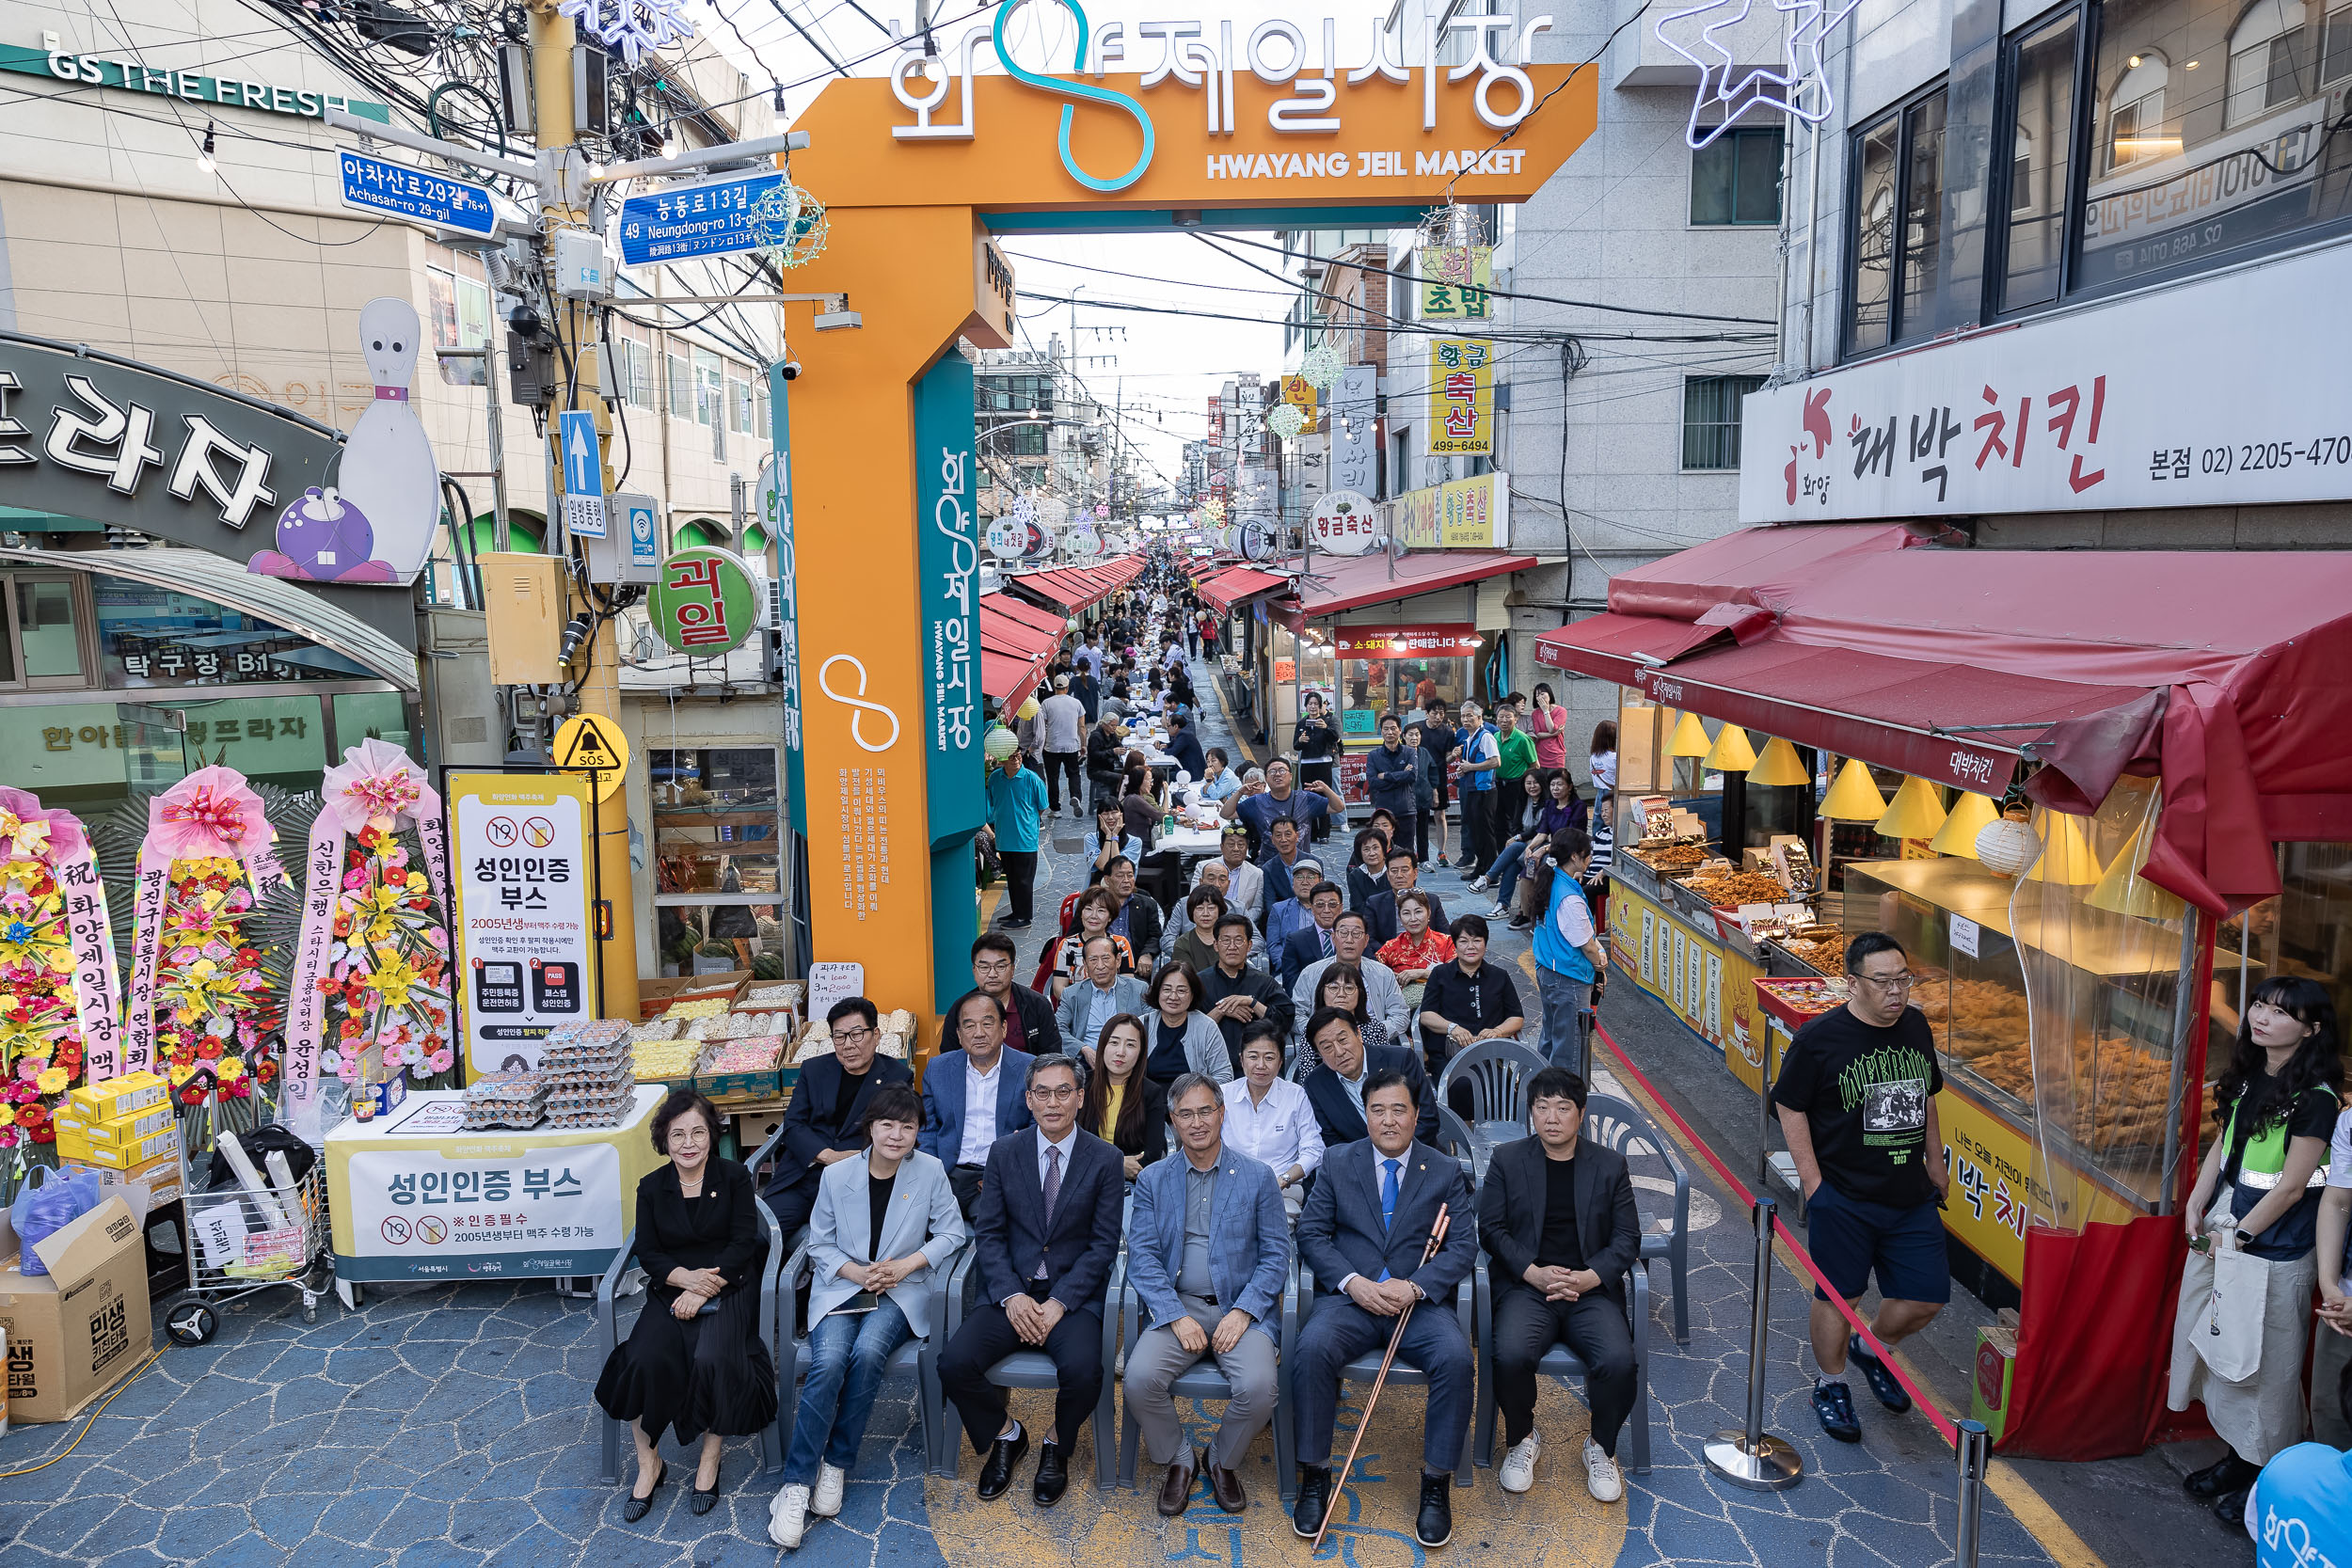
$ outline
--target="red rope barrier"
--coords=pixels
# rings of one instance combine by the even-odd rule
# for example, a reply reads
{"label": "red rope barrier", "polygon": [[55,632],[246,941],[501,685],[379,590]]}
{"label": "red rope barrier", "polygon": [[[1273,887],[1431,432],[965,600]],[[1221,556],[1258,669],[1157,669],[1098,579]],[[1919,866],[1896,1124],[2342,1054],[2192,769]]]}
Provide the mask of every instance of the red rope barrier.
{"label": "red rope barrier", "polygon": [[[1943,1437],[1957,1449],[1960,1434],[1952,1419],[1942,1412],[1931,1397],[1902,1370],[1872,1331],[1824,1275],[1783,1219],[1775,1212],[1773,1223],[1775,1230],[1820,1291],[1862,1338]],[[1635,1067],[1607,1031],[1596,1025],[1595,1032],[1625,1072],[1640,1085],[1659,1112],[1670,1121],[1690,1148],[1693,1148],[1740,1201],[1752,1207],[1756,1201],[1752,1190],[1736,1177],[1712,1149],[1674,1109],[1645,1073]]]}

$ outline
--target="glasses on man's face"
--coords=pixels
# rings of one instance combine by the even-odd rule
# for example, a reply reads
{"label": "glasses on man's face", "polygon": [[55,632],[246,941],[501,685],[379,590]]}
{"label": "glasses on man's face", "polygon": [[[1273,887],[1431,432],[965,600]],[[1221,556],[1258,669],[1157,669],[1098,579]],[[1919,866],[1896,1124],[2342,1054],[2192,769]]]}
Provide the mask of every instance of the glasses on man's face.
{"label": "glasses on man's face", "polygon": [[1009,962],[1000,958],[980,960],[975,963],[975,976],[994,976],[1010,973],[1011,966]]}
{"label": "glasses on man's face", "polygon": [[1221,1107],[1212,1106],[1200,1108],[1180,1108],[1169,1113],[1176,1122],[1184,1124],[1206,1123],[1220,1115]]}
{"label": "glasses on man's face", "polygon": [[876,1030],[860,1024],[853,1029],[834,1031],[831,1037],[835,1046],[853,1045],[876,1035]]}
{"label": "glasses on man's face", "polygon": [[1874,988],[1883,992],[1891,993],[1908,990],[1914,986],[1916,977],[1907,971],[1889,975],[1856,974],[1854,978]]}
{"label": "glasses on man's face", "polygon": [[1080,1091],[1073,1085],[1041,1085],[1031,1087],[1027,1092],[1031,1099],[1051,1103],[1058,1103],[1076,1098]]}

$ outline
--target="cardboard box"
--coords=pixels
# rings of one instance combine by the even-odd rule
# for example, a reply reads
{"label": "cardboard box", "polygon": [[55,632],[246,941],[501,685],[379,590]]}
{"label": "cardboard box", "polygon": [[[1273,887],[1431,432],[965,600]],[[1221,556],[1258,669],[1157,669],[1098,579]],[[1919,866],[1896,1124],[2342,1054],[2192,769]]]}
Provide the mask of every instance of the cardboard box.
{"label": "cardboard box", "polygon": [[134,1167],[120,1168],[83,1161],[64,1160],[60,1167],[71,1173],[89,1171],[97,1172],[107,1186],[122,1188],[127,1200],[135,1194],[134,1212],[141,1214],[177,1200],[183,1193],[183,1179],[177,1149]]}
{"label": "cardboard box", "polygon": [[55,1142],[60,1161],[123,1170],[148,1166],[166,1159],[177,1159],[180,1142],[176,1127],[119,1146],[95,1143],[85,1138],[60,1132]]}
{"label": "cardboard box", "polygon": [[166,1080],[151,1072],[141,1071],[72,1089],[68,1101],[75,1113],[95,1120],[117,1120],[168,1101],[168,1086]]}
{"label": "cardboard box", "polygon": [[6,1331],[8,1417],[19,1424],[69,1421],[142,1363],[151,1346],[152,1332],[140,1223],[122,1196],[109,1196],[97,1209],[34,1246],[48,1274],[26,1275],[22,1271],[19,1241],[5,1214],[0,1212],[0,1249],[8,1259],[0,1269],[0,1328]]}
{"label": "cardboard box", "polygon": [[641,1022],[660,1016],[675,1003],[685,999],[719,996],[733,1002],[752,983],[753,975],[749,969],[707,974],[642,978],[639,985]]}
{"label": "cardboard box", "polygon": [[121,1117],[102,1119],[80,1115],[61,1107],[53,1123],[59,1137],[72,1136],[93,1146],[124,1148],[173,1128],[177,1118],[174,1111],[168,1104],[139,1111]]}

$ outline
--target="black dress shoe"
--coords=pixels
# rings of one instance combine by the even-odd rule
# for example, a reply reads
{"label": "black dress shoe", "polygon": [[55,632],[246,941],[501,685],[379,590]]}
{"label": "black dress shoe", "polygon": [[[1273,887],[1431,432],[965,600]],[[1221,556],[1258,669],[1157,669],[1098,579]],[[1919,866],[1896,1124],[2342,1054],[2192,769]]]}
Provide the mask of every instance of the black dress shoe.
{"label": "black dress shoe", "polygon": [[632,1495],[625,1504],[622,1516],[624,1523],[633,1523],[640,1521],[650,1512],[655,1496],[666,1481],[667,1474],[666,1460],[662,1460],[653,1484],[646,1496],[640,1497]]}
{"label": "black dress shoe", "polygon": [[1231,1513],[1239,1513],[1247,1508],[1247,1497],[1239,1474],[1235,1471],[1219,1467],[1210,1463],[1204,1450],[1201,1462],[1209,1481],[1211,1495],[1219,1510]]}
{"label": "black dress shoe", "polygon": [[2201,1498],[2217,1499],[2231,1492],[2248,1487],[2260,1469],[2233,1452],[2227,1452],[2215,1464],[2185,1477],[2181,1484],[2188,1494]]}
{"label": "black dress shoe", "polygon": [[2238,1488],[2223,1495],[2213,1506],[2213,1512],[2217,1519],[2233,1531],[2241,1532],[2245,1529],[2245,1517],[2250,1496],[2250,1488]]}
{"label": "black dress shoe", "polygon": [[707,1491],[697,1485],[691,1488],[690,1506],[691,1512],[697,1516],[707,1514],[715,1507],[720,1492],[718,1480],[714,1479],[713,1486]]}
{"label": "black dress shoe", "polygon": [[1328,1466],[1301,1465],[1299,1484],[1294,1506],[1293,1522],[1295,1534],[1300,1538],[1311,1540],[1318,1534],[1329,1505],[1332,1477]]}
{"label": "black dress shoe", "polygon": [[1431,1476],[1424,1474],[1422,1479],[1420,1502],[1415,1529],[1416,1540],[1424,1547],[1432,1548],[1445,1545],[1453,1533],[1449,1494],[1453,1484],[1451,1476]]}
{"label": "black dress shoe", "polygon": [[998,1437],[993,1444],[977,1481],[977,1495],[981,1500],[993,1500],[1009,1490],[1014,1469],[1027,1451],[1028,1440],[1025,1427],[1010,1438]]}
{"label": "black dress shoe", "polygon": [[1058,1442],[1049,1439],[1041,1442],[1033,1486],[1033,1500],[1039,1508],[1051,1508],[1060,1500],[1067,1489],[1068,1478],[1066,1459],[1062,1447]]}

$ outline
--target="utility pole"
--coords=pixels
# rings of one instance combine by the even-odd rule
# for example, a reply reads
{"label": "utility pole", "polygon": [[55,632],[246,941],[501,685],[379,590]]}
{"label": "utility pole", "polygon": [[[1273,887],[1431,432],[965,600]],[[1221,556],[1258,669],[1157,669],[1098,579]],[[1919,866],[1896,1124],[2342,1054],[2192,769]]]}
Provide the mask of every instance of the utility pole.
{"label": "utility pole", "polygon": [[[530,0],[528,9],[534,117],[541,174],[542,214],[548,236],[558,227],[590,229],[585,160],[574,142],[573,55],[578,40],[573,20],[559,13],[555,0]],[[610,914],[610,927],[599,934],[598,958],[607,1015],[633,1021],[640,1014],[638,952],[629,846],[631,794],[625,777],[621,790],[599,811],[596,852],[599,893]],[[608,498],[613,493],[612,418],[600,393],[598,304],[562,296],[549,288],[562,364],[568,360],[571,370],[556,398],[556,411],[590,411],[595,419],[603,466],[600,487]],[[595,629],[575,655],[580,673],[580,710],[620,722],[617,644],[613,617],[596,617],[582,581],[567,574],[572,614],[589,613]],[[552,412],[546,424],[554,472],[561,472],[559,420]],[[571,563],[569,531],[558,526],[562,561]],[[548,510],[551,524],[563,515],[560,497],[550,492]],[[537,265],[549,264],[545,242],[536,252]]]}

